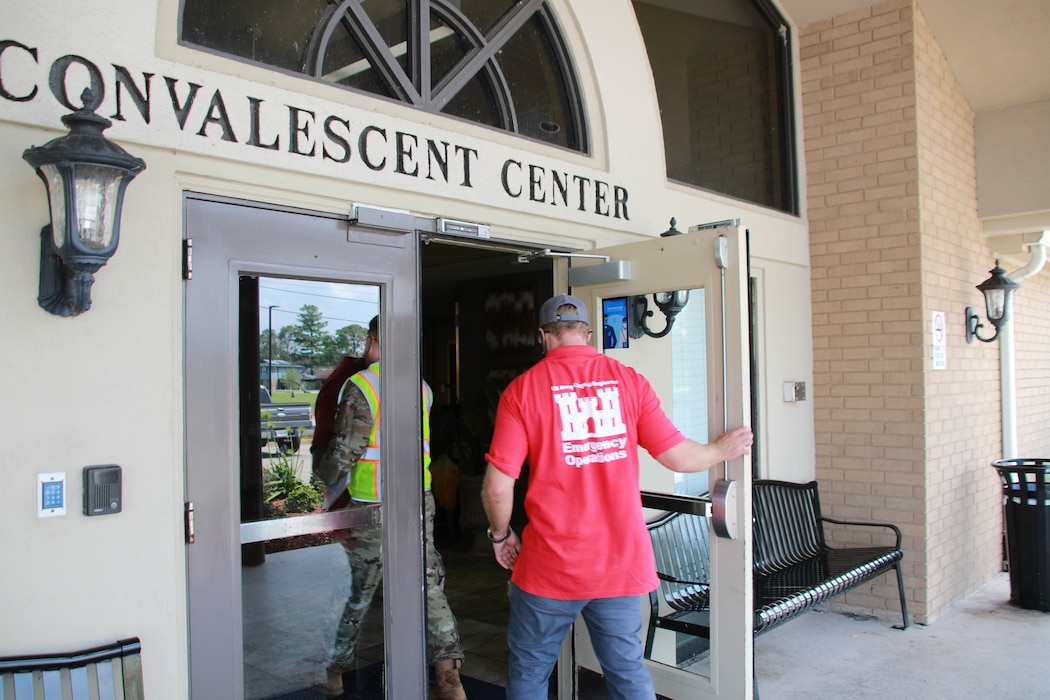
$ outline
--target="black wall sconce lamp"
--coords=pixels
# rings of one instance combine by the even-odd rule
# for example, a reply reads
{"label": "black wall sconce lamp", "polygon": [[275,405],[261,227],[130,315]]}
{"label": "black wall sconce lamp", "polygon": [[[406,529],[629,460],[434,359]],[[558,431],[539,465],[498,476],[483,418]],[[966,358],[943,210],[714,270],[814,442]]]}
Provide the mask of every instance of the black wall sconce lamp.
{"label": "black wall sconce lamp", "polygon": [[109,120],[94,113],[101,101],[88,89],[81,94],[82,108],[61,118],[70,132],[39,147],[34,146],[24,150],[23,157],[36,171],[45,184],[48,194],[51,223],[41,230],[41,261],[38,303],[51,313],[62,316],[76,316],[90,308],[94,273],[106,264],[117,248],[124,192],[129,182],[145,168],[145,161],[130,155],[101,134],[113,124]]}
{"label": "black wall sconce lamp", "polygon": [[[670,291],[653,293],[653,301],[665,317],[665,328],[658,332],[651,331],[647,324],[647,318],[653,316],[654,312],[648,308],[648,301],[645,295],[638,295],[630,297],[628,311],[629,315],[628,332],[629,336],[636,339],[646,335],[655,338],[665,337],[672,329],[676,316],[684,309],[688,302],[689,294],[688,290]],[[670,229],[660,234],[661,238],[682,234],[676,227],[676,220],[673,216],[670,221]]]}
{"label": "black wall sconce lamp", "polygon": [[988,279],[976,286],[984,296],[988,321],[995,327],[995,334],[988,338],[981,337],[978,333],[978,329],[983,328],[979,315],[975,313],[972,307],[966,307],[965,311],[966,321],[966,341],[971,344],[974,338],[983,342],[992,342],[998,338],[1000,329],[1009,319],[1010,300],[1013,292],[1022,286],[1006,276],[1005,271],[996,259],[995,267],[990,271],[991,275]]}

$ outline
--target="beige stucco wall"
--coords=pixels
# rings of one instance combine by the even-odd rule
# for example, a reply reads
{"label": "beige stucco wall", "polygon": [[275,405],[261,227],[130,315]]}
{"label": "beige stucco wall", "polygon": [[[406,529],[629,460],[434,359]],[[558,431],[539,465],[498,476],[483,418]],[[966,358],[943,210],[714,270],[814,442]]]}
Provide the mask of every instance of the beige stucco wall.
{"label": "beige stucco wall", "polygon": [[[767,435],[771,474],[803,481],[813,475],[812,403],[786,404],[779,400],[783,380],[809,380],[812,364],[809,333],[808,242],[805,220],[665,182],[659,116],[644,49],[627,0],[560,0],[554,3],[580,72],[593,139],[591,156],[576,154],[175,45],[176,0],[120,0],[104,6],[61,0],[48,6],[46,23],[37,3],[17,0],[3,8],[4,35],[37,52],[10,49],[1,56],[4,86],[25,101],[0,100],[0,233],[6,245],[0,268],[7,292],[0,313],[9,331],[0,337],[0,353],[7,367],[0,423],[8,427],[0,467],[11,503],[0,512],[4,566],[0,566],[0,655],[73,650],[136,635],[142,639],[147,697],[184,698],[188,693],[185,563],[183,536],[183,421],[182,192],[192,190],[343,214],[353,202],[488,223],[496,237],[582,249],[639,239],[663,231],[673,214],[681,227],[736,217],[751,230],[754,267],[765,281],[762,303]],[[114,65],[125,66],[140,87],[154,75],[148,124],[125,96],[122,116],[106,134],[149,165],[128,189],[119,251],[97,277],[91,310],[74,319],[51,316],[37,306],[38,231],[48,218],[43,185],[21,159],[22,150],[62,134],[59,118],[68,111],[48,91],[48,69],[67,53],[81,56],[99,68],[107,91],[100,114],[115,115]],[[264,100],[267,134],[287,138],[287,105],[345,119],[356,128],[367,123],[475,148],[481,153],[473,189],[361,166],[247,145],[249,96]],[[499,165],[509,158],[604,180],[630,190],[630,217],[620,219],[507,197],[499,183]],[[113,463],[124,467],[124,512],[91,519],[80,514],[82,466]],[[68,513],[62,518],[37,519],[35,509],[36,473],[66,472]],[[182,100],[190,82],[203,86],[183,128],[178,124],[163,78],[174,77]],[[205,126],[208,104],[218,90],[226,102],[237,141],[224,141],[216,125]],[[87,73],[75,68],[68,78],[69,94],[78,95]]]}

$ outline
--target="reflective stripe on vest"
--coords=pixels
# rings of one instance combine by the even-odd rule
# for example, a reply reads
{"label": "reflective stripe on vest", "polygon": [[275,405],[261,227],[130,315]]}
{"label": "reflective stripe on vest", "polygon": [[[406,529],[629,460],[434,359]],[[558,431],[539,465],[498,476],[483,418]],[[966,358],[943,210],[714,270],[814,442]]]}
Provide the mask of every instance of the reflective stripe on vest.
{"label": "reflective stripe on vest", "polygon": [[[381,501],[382,485],[380,430],[381,414],[380,363],[373,363],[370,367],[354,375],[348,380],[360,389],[368,402],[374,420],[368,443],[365,450],[353,468],[348,488],[350,494],[355,500],[372,501]],[[429,416],[433,401],[432,389],[423,381],[422,386],[422,451],[424,478],[424,491],[431,487],[430,423]]]}

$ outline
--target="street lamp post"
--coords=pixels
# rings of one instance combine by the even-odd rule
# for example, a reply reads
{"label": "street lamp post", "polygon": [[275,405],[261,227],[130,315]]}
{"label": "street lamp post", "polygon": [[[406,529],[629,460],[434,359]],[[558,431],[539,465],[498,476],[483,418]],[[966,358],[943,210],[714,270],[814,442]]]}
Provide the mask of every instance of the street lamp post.
{"label": "street lamp post", "polygon": [[272,325],[272,310],[280,307],[276,305],[270,305],[268,308],[268,351],[269,355],[268,360],[268,391],[273,392],[272,373],[272,360],[273,350],[272,346],[273,342]]}

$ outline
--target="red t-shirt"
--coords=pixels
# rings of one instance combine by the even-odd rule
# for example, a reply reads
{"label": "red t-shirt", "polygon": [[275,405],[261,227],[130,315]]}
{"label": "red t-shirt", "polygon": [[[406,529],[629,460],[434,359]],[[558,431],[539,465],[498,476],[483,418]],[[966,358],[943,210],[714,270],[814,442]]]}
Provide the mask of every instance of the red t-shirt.
{"label": "red t-shirt", "polygon": [[517,479],[527,457],[530,469],[525,505],[529,523],[522,534],[522,547],[512,572],[512,581],[527,593],[556,599],[578,599],[637,595],[649,592],[658,585],[650,541],[645,525],[639,490],[638,446],[657,456],[686,439],[665,414],[649,382],[631,368],[604,355],[591,346],[564,346],[550,351],[543,360],[512,381],[500,399],[488,462],[507,475]]}

